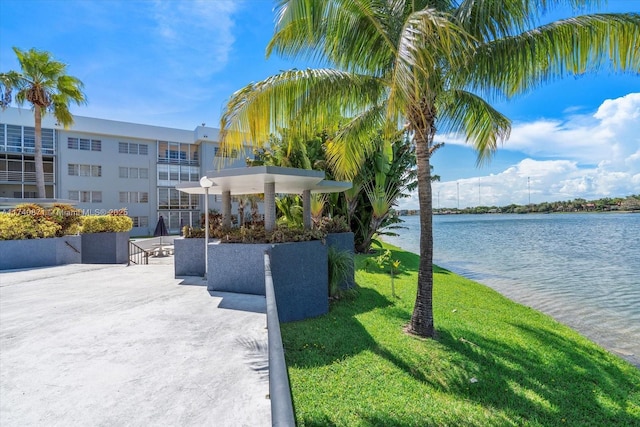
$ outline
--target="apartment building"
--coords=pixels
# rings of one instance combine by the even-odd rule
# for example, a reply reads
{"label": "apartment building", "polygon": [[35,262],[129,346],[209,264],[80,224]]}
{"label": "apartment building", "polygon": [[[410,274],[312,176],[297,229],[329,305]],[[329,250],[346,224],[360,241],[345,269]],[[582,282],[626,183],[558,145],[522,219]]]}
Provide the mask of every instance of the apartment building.
{"label": "apartment building", "polygon": [[[182,225],[198,225],[201,214],[204,210],[204,196],[182,193],[175,189],[175,185],[186,182],[196,182],[209,170],[214,169],[214,162],[219,154],[218,129],[197,125],[193,131],[78,116],[74,116],[74,123],[68,130],[57,124],[53,116],[47,114],[42,121],[42,139],[46,192],[47,198],[70,200],[86,214],[107,213],[111,210],[125,208],[135,224],[131,236],[152,235],[158,218],[162,215],[170,232],[177,233]],[[35,138],[33,112],[27,108],[8,108],[0,113],[0,199],[27,199],[36,197],[34,151]],[[235,156],[224,168],[245,166],[246,152]],[[211,195],[209,208],[221,210],[221,200]]]}

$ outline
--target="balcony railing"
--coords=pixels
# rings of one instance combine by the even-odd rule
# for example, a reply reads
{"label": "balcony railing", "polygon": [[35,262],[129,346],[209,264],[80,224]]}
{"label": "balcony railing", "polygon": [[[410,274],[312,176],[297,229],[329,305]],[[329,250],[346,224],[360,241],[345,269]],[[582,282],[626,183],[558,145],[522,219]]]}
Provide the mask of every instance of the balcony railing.
{"label": "balcony railing", "polygon": [[199,161],[197,160],[178,159],[162,158],[158,158],[157,161],[158,164],[163,164],[182,165],[199,166]]}
{"label": "balcony railing", "polygon": [[[15,153],[23,153],[32,154],[35,152],[35,148],[31,147],[26,147],[10,146],[0,145],[0,152]],[[42,152],[43,155],[55,155],[55,149],[51,148],[47,148],[43,147]]]}
{"label": "balcony railing", "polygon": [[[36,183],[36,176],[35,172],[8,171],[0,171],[0,182],[8,182],[31,183]],[[44,173],[44,179],[45,183],[54,183],[54,173]]]}

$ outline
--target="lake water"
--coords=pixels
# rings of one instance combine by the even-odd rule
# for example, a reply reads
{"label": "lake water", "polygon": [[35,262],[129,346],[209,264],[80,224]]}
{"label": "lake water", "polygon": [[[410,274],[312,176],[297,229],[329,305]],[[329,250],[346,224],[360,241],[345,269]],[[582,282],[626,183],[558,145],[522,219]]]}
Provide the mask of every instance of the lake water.
{"label": "lake water", "polygon": [[[469,278],[489,286],[511,299],[548,314],[640,368],[640,214],[607,213],[603,214],[591,214],[457,215],[434,216],[434,263]],[[419,220],[417,216],[403,217],[405,229],[399,231],[400,237],[385,236],[383,240],[412,252],[419,253]]]}

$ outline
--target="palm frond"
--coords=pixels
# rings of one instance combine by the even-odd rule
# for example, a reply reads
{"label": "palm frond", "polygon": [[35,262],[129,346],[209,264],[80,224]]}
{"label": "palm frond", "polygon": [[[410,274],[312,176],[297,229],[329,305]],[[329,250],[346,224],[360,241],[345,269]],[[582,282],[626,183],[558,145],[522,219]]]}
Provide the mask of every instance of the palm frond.
{"label": "palm frond", "polygon": [[277,8],[276,31],[267,48],[267,57],[274,52],[283,57],[316,61],[333,66],[347,71],[380,75],[381,71],[387,69],[392,65],[396,47],[390,28],[402,22],[403,17],[401,12],[394,16],[389,13],[394,9],[389,7],[389,2],[381,1],[343,0],[339,1],[321,0],[314,1],[302,0],[286,0],[280,2]]}
{"label": "palm frond", "polygon": [[223,150],[240,149],[244,142],[254,145],[259,145],[268,139],[269,135],[279,128],[289,129],[293,136],[311,137],[319,130],[335,125],[336,117],[350,115],[370,105],[375,105],[383,94],[384,88],[378,78],[330,69],[287,70],[263,81],[251,84],[233,94],[222,115],[220,139]]}
{"label": "palm frond", "polygon": [[333,138],[328,141],[326,145],[326,155],[327,161],[338,179],[353,179],[360,171],[362,165],[367,155],[375,149],[375,133],[374,129],[377,129],[385,122],[386,104],[377,105],[365,110],[359,114],[354,116],[346,123],[341,126]]}
{"label": "palm frond", "polygon": [[437,102],[437,110],[439,114],[438,126],[441,132],[461,134],[466,140],[472,144],[477,153],[477,162],[480,164],[490,159],[497,149],[499,144],[505,141],[509,137],[511,126],[510,120],[492,107],[489,103],[477,95],[463,90],[450,90],[442,93]]}
{"label": "palm frond", "polygon": [[405,21],[401,34],[393,72],[390,78],[389,107],[389,120],[395,119],[394,113],[398,111],[406,111],[408,106],[416,105],[423,97],[434,98],[440,89],[440,80],[443,62],[449,69],[458,69],[467,63],[472,52],[473,39],[462,27],[458,26],[449,14],[441,12],[435,9],[425,9],[411,14]]}
{"label": "palm frond", "polygon": [[485,91],[492,95],[505,95],[509,97],[526,92],[550,80],[571,75],[580,75],[605,68],[610,70],[636,73],[640,72],[640,14],[634,13],[625,14],[604,14],[586,15],[554,22],[516,36],[494,40],[479,46],[468,68],[461,75],[469,79],[472,88]]}

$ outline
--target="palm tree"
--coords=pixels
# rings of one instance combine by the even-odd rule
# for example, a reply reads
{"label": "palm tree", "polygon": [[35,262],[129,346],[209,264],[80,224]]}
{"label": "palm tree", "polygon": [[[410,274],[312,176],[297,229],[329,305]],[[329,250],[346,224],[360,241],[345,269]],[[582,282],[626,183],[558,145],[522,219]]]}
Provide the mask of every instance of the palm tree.
{"label": "palm tree", "polygon": [[371,146],[367,144],[372,130],[384,126],[389,136],[400,126],[414,139],[416,157],[421,230],[418,287],[414,310],[408,330],[420,336],[434,337],[432,302],[433,275],[432,200],[430,160],[448,133],[461,135],[477,150],[479,162],[486,161],[510,133],[511,122],[489,104],[491,99],[512,97],[533,89],[551,79],[591,72],[605,67],[609,70],[638,72],[640,68],[640,17],[637,13],[584,15],[540,25],[542,12],[562,4],[570,4],[576,9],[601,2],[584,0],[316,0],[279,0],[275,32],[266,54],[276,53],[289,58],[317,60],[325,68],[285,71],[257,83],[252,83],[232,95],[221,120],[221,138],[225,149],[239,148],[243,140],[262,141],[275,128],[295,128],[302,134],[333,125],[330,120],[337,115],[351,118],[344,122],[328,144],[327,151],[334,170],[348,178],[354,176]]}
{"label": "palm tree", "polygon": [[48,111],[53,114],[58,123],[62,124],[65,128],[73,124],[73,118],[69,111],[69,103],[82,104],[86,102],[85,96],[82,91],[83,83],[75,77],[66,74],[66,64],[53,60],[50,52],[40,51],[33,48],[26,52],[14,47],[14,51],[20,64],[21,72],[11,71],[0,74],[0,88],[2,92],[2,98],[0,105],[3,109],[10,105],[13,90],[16,90],[15,100],[18,105],[23,105],[25,101],[31,104],[34,112],[35,124],[35,148],[34,152],[37,194],[38,198],[46,198],[42,151],[42,118]]}

